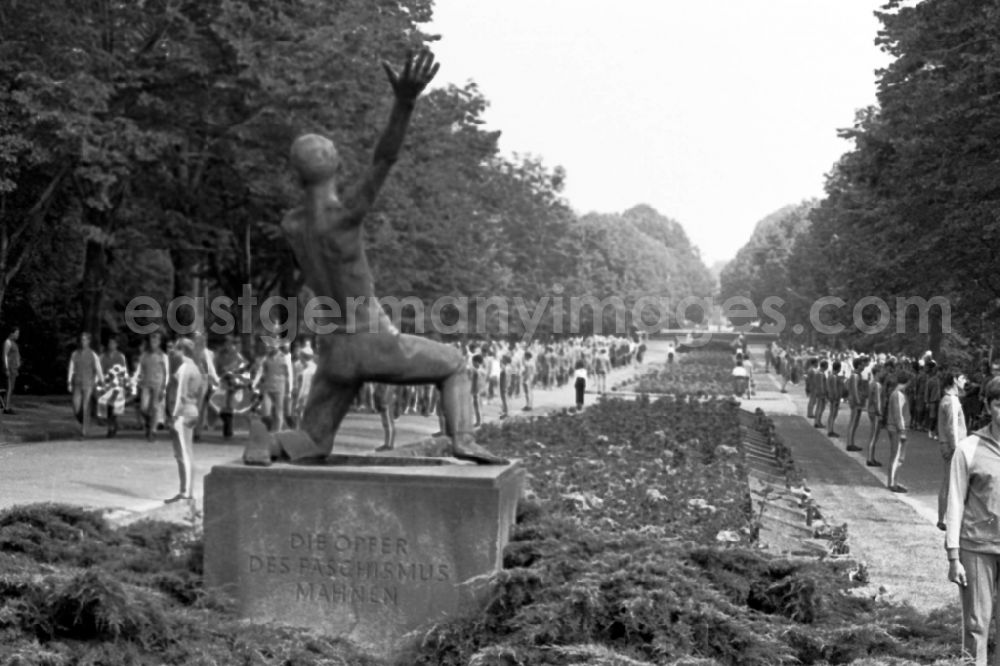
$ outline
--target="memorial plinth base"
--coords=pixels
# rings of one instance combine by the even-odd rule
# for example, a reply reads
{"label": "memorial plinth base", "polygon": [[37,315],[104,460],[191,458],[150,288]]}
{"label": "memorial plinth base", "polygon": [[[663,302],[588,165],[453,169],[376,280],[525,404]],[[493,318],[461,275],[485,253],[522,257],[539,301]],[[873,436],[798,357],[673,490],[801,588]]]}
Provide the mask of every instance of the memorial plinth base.
{"label": "memorial plinth base", "polygon": [[421,630],[482,603],[488,576],[500,568],[525,473],[517,463],[501,466],[315,466],[281,465],[264,468],[233,464],[216,466],[205,478],[204,498],[205,584],[231,595],[241,616],[252,620],[305,627],[350,640],[381,658],[400,654]]}

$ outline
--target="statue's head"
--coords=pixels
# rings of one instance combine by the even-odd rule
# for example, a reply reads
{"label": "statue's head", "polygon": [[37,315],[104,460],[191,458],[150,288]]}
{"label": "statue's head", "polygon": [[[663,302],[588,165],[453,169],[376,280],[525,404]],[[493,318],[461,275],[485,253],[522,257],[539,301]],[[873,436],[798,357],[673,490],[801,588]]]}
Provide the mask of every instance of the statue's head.
{"label": "statue's head", "polygon": [[314,134],[307,134],[296,139],[292,146],[290,154],[292,165],[304,185],[311,185],[328,180],[334,176],[339,165],[339,156],[333,142],[325,137]]}

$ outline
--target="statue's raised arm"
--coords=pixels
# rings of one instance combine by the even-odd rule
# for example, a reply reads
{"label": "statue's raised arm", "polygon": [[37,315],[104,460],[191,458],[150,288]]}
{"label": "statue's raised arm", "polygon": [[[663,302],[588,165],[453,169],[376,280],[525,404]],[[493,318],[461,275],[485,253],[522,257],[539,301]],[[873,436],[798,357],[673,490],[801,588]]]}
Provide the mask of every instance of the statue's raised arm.
{"label": "statue's raised arm", "polygon": [[388,123],[375,149],[373,162],[364,178],[344,196],[344,205],[352,214],[352,218],[359,222],[373,203],[400,151],[416,100],[437,73],[439,65],[430,51],[425,49],[416,54],[409,53],[401,73],[394,71],[391,65],[383,61],[383,66],[394,93],[395,99]]}

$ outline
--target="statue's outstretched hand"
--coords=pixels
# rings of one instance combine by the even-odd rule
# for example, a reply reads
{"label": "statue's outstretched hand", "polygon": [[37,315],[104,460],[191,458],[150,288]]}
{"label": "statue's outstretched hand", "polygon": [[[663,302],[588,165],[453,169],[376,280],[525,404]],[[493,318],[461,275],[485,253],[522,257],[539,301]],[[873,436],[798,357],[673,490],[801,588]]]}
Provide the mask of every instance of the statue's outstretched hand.
{"label": "statue's outstretched hand", "polygon": [[402,73],[397,74],[387,62],[383,61],[383,66],[397,99],[411,101],[415,100],[437,73],[440,63],[435,63],[433,54],[428,49],[423,49],[415,57],[412,52],[408,54]]}

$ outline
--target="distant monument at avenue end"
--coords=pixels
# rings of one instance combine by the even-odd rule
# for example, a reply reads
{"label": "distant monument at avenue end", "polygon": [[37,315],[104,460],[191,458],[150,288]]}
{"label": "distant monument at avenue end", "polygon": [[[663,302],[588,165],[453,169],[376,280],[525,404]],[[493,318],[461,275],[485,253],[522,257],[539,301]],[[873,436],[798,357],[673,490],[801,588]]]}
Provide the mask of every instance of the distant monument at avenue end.
{"label": "distant monument at avenue end", "polygon": [[[462,353],[450,346],[399,332],[381,310],[372,310],[375,320],[363,322],[362,333],[334,333],[318,337],[318,368],[299,429],[269,433],[259,420],[254,420],[242,462],[216,466],[204,479],[205,585],[232,595],[239,613],[248,619],[307,627],[351,640],[376,656],[397,657],[418,641],[422,630],[483,602],[491,573],[498,572],[526,475],[520,465],[492,454],[474,442],[471,393]],[[334,179],[339,159],[331,140],[308,134],[294,141],[290,159],[305,191],[300,205],[287,214],[281,225],[311,290],[344,306],[351,297],[375,298],[373,280],[364,250],[361,225],[400,150],[415,101],[439,69],[429,51],[408,56],[401,73],[383,64],[396,99],[387,126],[376,147],[373,163],[363,178],[338,199]],[[400,384],[433,383],[441,390],[446,436],[373,455],[331,455],[335,435],[364,381]]]}

